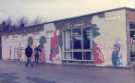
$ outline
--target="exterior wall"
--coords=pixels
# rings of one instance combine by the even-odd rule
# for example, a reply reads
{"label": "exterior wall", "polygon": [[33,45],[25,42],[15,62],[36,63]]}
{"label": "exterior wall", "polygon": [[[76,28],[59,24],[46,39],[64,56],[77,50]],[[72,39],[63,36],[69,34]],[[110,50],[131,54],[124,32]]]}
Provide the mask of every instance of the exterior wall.
{"label": "exterior wall", "polygon": [[[94,60],[100,60],[93,63],[94,64],[98,66],[126,66],[128,61],[127,60],[127,41],[126,22],[126,10],[122,9],[120,10],[118,10],[101,13],[94,15],[89,15],[71,19],[59,21],[56,22],[55,25],[53,23],[47,24],[44,25],[44,30],[42,31],[29,33],[24,35],[20,35],[16,34],[17,35],[2,36],[2,51],[3,59],[17,59],[23,61],[27,60],[26,59],[24,52],[24,50],[27,45],[27,40],[29,36],[33,37],[34,41],[33,48],[38,45],[40,44],[38,43],[41,36],[44,36],[47,40],[48,41],[44,44],[43,53],[41,58],[41,62],[54,63],[56,63],[61,64],[62,58],[62,53],[60,44],[62,41],[59,36],[61,31],[66,28],[79,27],[86,27],[95,28],[95,27],[99,29],[98,31],[99,33],[97,37],[93,38],[93,56],[95,57]],[[117,60],[113,58],[111,57],[114,56],[118,57]],[[112,64],[112,60],[113,61],[114,63],[119,62],[119,64]],[[56,24],[56,28],[55,26]]]}
{"label": "exterior wall", "polygon": [[126,11],[124,10],[120,10],[116,11],[108,12],[104,13],[104,17],[103,18],[98,16],[94,16],[92,20],[92,23],[97,25],[98,29],[99,27],[100,37],[99,35],[96,39],[95,37],[95,41],[99,46],[100,47],[104,57],[104,64],[100,64],[103,65],[111,65],[113,66],[112,62],[112,58],[113,54],[112,56],[113,51],[117,48],[114,48],[114,45],[118,45],[116,46],[121,50],[119,51],[121,58],[119,58],[121,62],[122,63],[118,66],[126,66],[127,64],[127,45],[126,30]]}
{"label": "exterior wall", "polygon": [[[119,10],[111,11],[103,13],[99,13],[95,15],[91,15],[83,16],[82,17],[69,19],[56,22],[56,27],[60,29],[69,28],[80,27],[84,27],[97,28],[100,30],[97,30],[98,34],[97,36],[93,38],[93,52],[94,64],[98,66],[126,66],[127,64],[127,40],[126,23],[126,10],[122,9],[123,10]],[[115,63],[118,62],[120,63],[116,65],[112,64],[112,61]],[[117,61],[115,57],[115,60],[114,58],[112,59],[112,56],[114,56],[118,57]],[[116,53],[115,49],[119,51]],[[103,63],[102,61],[103,59]],[[99,61],[96,61],[97,60]]]}
{"label": "exterior wall", "polygon": [[[39,45],[39,40],[41,36],[44,36],[46,39],[46,43],[44,45],[43,52],[40,59],[40,62],[55,63],[61,63],[60,54],[61,56],[60,52],[61,53],[59,49],[59,45],[58,48],[56,50],[59,52],[51,54],[51,50],[56,48],[50,44],[52,44],[51,42],[53,39],[55,43],[53,43],[53,45],[56,44],[58,45],[58,41],[55,41],[55,40],[58,36],[59,35],[59,31],[56,31],[56,29],[53,23],[50,24],[46,24],[44,27],[44,30],[43,31],[35,32],[30,33],[21,35],[21,34],[12,35],[6,36],[2,36],[2,56],[3,54],[2,58],[5,60],[9,59],[13,60],[13,59],[22,61],[26,61],[26,57],[24,52],[24,48],[25,49],[27,45],[27,41],[29,37],[32,37],[34,42],[33,45],[33,49],[37,46]],[[33,61],[34,59],[34,54],[33,56]],[[54,34],[55,33],[57,34]]]}

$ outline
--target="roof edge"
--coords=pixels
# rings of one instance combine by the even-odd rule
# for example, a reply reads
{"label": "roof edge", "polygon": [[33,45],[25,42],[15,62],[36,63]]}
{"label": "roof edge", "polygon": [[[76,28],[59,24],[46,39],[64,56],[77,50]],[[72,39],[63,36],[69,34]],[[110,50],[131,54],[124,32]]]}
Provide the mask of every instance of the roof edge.
{"label": "roof edge", "polygon": [[[119,7],[121,8],[117,8],[109,9],[97,12],[86,14],[72,17],[61,19],[56,20],[47,22],[45,22],[38,24],[37,25],[41,25],[52,23],[54,23],[67,20],[73,19],[85,16],[95,15],[101,13],[109,12],[113,11],[122,10],[122,9],[135,11],[135,8],[125,7]],[[31,26],[37,26],[35,25],[33,25]]]}
{"label": "roof edge", "polygon": [[[83,17],[83,16],[95,15],[100,13],[111,12],[112,11],[122,10],[122,9],[125,9],[125,10],[132,10],[132,11],[135,11],[135,8],[130,8],[130,7],[120,7],[120,8],[107,9],[108,10],[98,11],[98,12],[93,12],[94,13],[84,14],[84,15],[79,15],[79,16],[69,17],[70,18],[58,19],[58,20],[50,21],[50,22],[47,22],[47,23],[55,23],[55,22],[59,22],[60,21],[70,20],[70,19],[79,18],[79,17]],[[46,24],[46,23],[45,24]]]}

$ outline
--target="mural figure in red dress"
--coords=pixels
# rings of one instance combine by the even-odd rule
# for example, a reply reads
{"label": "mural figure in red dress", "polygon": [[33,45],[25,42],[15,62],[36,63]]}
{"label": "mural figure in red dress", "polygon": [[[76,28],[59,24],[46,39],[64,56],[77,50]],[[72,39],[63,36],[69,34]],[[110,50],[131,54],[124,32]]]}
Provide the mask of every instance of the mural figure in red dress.
{"label": "mural figure in red dress", "polygon": [[51,39],[51,44],[50,57],[49,56],[50,61],[54,61],[55,58],[56,60],[56,56],[59,52],[59,42],[57,34],[57,32],[56,30],[53,34],[53,37]]}
{"label": "mural figure in red dress", "polygon": [[103,53],[102,52],[100,48],[99,48],[97,43],[95,42],[93,42],[93,54],[94,62],[92,63],[97,64],[102,64],[104,61]]}

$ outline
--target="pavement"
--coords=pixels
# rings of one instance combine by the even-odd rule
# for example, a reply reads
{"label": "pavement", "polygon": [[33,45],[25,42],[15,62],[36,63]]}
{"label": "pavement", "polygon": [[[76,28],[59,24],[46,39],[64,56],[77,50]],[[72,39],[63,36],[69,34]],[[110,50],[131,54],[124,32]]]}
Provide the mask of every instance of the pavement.
{"label": "pavement", "polygon": [[135,69],[133,68],[116,68],[98,67],[89,66],[75,65],[62,65],[44,64],[34,64],[34,67],[28,66],[30,67],[25,67],[25,64],[20,62],[4,61],[0,61],[0,83],[135,83]]}

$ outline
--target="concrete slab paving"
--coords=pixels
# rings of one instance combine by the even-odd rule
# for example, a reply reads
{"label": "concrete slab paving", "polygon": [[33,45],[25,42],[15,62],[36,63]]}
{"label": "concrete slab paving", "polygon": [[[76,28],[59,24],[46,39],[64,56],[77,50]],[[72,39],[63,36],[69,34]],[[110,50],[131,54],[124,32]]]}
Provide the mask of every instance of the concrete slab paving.
{"label": "concrete slab paving", "polygon": [[34,64],[34,67],[25,67],[25,64],[23,63],[18,62],[4,61],[0,61],[0,83],[135,83],[135,69],[131,68],[127,69],[123,68],[104,68],[87,66],[77,65],[61,65],[43,64]]}

